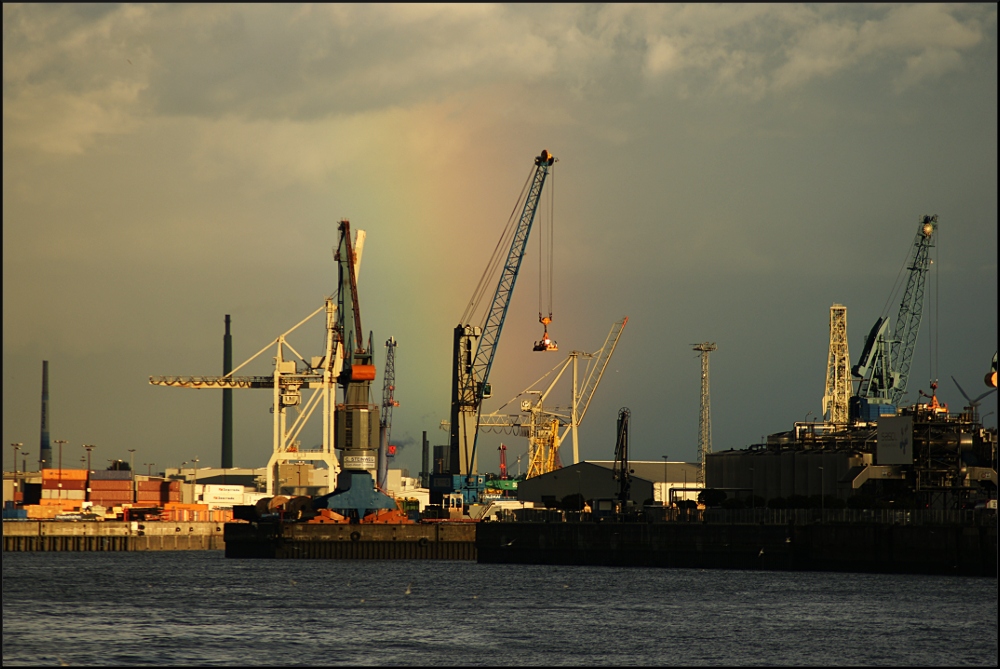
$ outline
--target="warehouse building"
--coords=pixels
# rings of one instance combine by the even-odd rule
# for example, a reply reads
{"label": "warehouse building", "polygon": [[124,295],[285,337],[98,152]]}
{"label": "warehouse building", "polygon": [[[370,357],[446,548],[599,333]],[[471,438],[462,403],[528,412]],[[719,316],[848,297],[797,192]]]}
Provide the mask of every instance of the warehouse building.
{"label": "warehouse building", "polygon": [[[620,483],[614,477],[614,461],[585,461],[519,482],[517,490],[517,500],[553,507],[562,505],[580,497],[587,501],[617,498]],[[670,488],[674,488],[678,497],[684,495],[696,498],[698,464],[674,462],[635,461],[628,464],[632,474],[629,498],[635,505],[660,504],[665,491],[669,497]],[[682,488],[689,489],[686,493]]]}

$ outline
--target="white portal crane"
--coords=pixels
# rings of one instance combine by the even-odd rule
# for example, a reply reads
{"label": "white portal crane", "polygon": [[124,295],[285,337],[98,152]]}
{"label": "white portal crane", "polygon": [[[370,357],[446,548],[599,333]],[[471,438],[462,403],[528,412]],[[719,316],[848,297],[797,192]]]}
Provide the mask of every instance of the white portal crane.
{"label": "white portal crane", "polygon": [[[324,304],[224,376],[150,376],[150,385],[202,389],[271,389],[273,393],[273,446],[267,469],[266,492],[272,496],[278,493],[277,465],[284,462],[307,460],[323,462],[327,465],[332,486],[341,468],[335,450],[336,390],[339,378],[344,370],[345,346],[344,324],[338,317],[337,297],[326,297]],[[326,317],[325,348],[323,356],[314,356],[307,360],[287,341],[287,336],[325,310]],[[323,417],[322,444],[319,450],[302,448],[298,437],[320,403]],[[274,351],[274,373],[269,376],[236,376],[237,372],[269,349]],[[354,283],[358,275],[366,233],[358,229],[353,247]],[[298,414],[289,427],[285,411],[293,406]],[[303,405],[302,394],[303,389],[313,390]],[[354,338],[352,333],[346,333],[347,337]],[[287,358],[286,349],[293,355]]]}

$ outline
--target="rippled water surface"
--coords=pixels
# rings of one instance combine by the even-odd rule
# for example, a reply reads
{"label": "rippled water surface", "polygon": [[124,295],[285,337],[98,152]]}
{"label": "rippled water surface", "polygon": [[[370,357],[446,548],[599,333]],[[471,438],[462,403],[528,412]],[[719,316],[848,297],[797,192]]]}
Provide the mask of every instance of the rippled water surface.
{"label": "rippled water surface", "polygon": [[498,565],[439,561],[300,561],[232,560],[217,551],[130,553],[3,553],[3,665],[12,665],[530,665],[982,665],[997,666],[997,580],[981,578],[741,571]]}

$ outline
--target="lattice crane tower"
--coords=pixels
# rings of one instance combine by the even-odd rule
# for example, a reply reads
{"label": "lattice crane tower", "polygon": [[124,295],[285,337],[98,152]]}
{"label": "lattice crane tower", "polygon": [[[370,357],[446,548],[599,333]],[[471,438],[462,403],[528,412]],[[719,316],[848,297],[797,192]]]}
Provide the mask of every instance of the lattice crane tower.
{"label": "lattice crane tower", "polygon": [[823,408],[824,420],[837,424],[846,424],[849,419],[849,404],[852,393],[852,380],[847,338],[847,308],[843,305],[835,304],[830,307],[830,338]]}
{"label": "lattice crane tower", "polygon": [[698,454],[700,465],[697,478],[697,483],[705,485],[706,456],[712,452],[711,420],[710,409],[709,374],[709,352],[717,350],[716,343],[706,342],[694,346],[693,350],[701,352],[701,394]]}

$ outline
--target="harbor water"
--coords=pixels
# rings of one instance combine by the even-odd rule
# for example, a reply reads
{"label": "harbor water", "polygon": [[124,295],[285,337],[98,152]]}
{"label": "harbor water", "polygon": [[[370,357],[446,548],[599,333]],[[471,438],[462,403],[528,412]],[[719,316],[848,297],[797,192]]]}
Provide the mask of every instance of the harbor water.
{"label": "harbor water", "polygon": [[138,553],[4,553],[3,558],[3,665],[435,665],[439,666],[500,665],[620,666],[625,665],[741,665],[997,666],[997,579],[972,577],[521,565],[483,565],[468,561],[234,560],[217,550]]}

